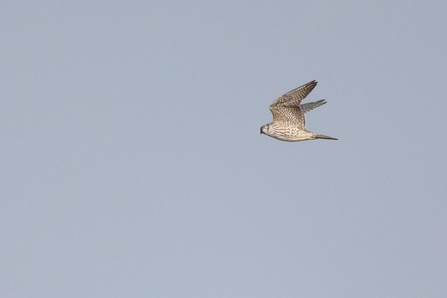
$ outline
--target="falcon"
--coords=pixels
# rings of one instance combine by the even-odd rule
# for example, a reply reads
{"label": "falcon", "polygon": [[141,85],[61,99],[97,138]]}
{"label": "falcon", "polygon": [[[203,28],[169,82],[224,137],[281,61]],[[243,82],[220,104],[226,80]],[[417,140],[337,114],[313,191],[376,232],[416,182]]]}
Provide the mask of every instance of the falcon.
{"label": "falcon", "polygon": [[324,99],[309,103],[301,104],[301,101],[314,89],[318,82],[314,80],[312,81],[292,90],[278,98],[270,105],[270,110],[273,116],[273,122],[262,126],[260,129],[260,134],[265,134],[276,139],[283,141],[293,142],[318,139],[337,140],[339,139],[309,131],[305,127],[305,119],[304,114],[326,103]]}

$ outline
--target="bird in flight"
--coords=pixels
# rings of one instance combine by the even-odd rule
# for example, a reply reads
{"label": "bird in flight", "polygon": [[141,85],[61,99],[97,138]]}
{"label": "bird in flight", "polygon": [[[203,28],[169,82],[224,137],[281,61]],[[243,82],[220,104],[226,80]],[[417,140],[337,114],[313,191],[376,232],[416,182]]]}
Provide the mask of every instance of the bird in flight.
{"label": "bird in flight", "polygon": [[305,119],[304,114],[326,103],[324,99],[309,103],[301,104],[301,101],[314,89],[317,84],[315,80],[312,81],[292,90],[278,98],[269,106],[273,116],[273,122],[262,126],[260,129],[260,133],[284,141],[293,142],[319,139],[338,140],[338,139],[309,131],[305,127]]}

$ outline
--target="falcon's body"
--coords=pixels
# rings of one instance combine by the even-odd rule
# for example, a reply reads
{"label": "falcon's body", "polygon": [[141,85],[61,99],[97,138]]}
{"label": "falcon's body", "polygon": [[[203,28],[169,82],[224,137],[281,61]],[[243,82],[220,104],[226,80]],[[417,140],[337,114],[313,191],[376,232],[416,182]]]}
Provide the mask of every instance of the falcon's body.
{"label": "falcon's body", "polygon": [[305,119],[304,114],[326,103],[325,99],[305,104],[301,104],[301,102],[314,88],[317,84],[317,81],[312,81],[285,94],[274,101],[270,106],[273,117],[273,122],[265,125],[261,127],[261,134],[263,133],[279,140],[292,142],[319,139],[325,139],[336,140],[338,139],[319,134],[306,130],[305,125]]}

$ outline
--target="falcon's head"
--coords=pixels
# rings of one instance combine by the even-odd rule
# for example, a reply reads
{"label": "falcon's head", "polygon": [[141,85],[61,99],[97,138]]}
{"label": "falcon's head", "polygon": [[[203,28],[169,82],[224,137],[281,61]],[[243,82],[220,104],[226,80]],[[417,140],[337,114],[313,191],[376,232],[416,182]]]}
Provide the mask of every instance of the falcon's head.
{"label": "falcon's head", "polygon": [[260,134],[264,134],[269,135],[270,125],[271,124],[265,124],[267,125],[263,125],[260,129]]}

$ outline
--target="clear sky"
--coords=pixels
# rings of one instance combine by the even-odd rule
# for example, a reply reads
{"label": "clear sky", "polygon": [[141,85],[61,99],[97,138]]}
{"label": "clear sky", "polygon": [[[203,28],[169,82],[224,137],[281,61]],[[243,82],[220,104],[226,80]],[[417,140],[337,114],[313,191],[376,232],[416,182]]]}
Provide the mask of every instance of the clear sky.
{"label": "clear sky", "polygon": [[[447,1],[439,1],[221,1],[2,1],[0,8],[0,177],[0,297],[17,297],[231,297],[372,297],[447,297]],[[307,114],[307,129],[340,139],[335,141],[282,142],[258,133],[261,125],[271,122],[270,103],[280,95],[315,78],[319,84],[304,102],[326,99],[329,103]]]}

